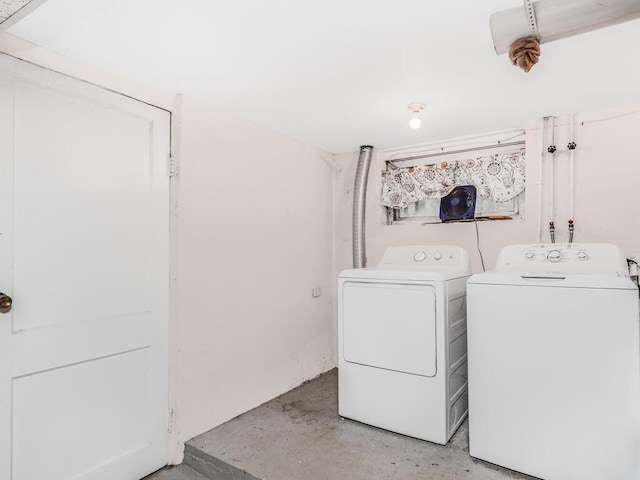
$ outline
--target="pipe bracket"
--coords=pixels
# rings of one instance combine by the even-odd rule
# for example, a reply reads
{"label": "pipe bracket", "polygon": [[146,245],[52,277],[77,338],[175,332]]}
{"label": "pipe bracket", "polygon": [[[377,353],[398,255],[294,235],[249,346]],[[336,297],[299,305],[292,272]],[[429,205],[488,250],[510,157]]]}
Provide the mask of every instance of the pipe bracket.
{"label": "pipe bracket", "polygon": [[540,40],[538,31],[537,20],[533,4],[533,0],[524,0],[524,6],[531,34],[535,39]]}

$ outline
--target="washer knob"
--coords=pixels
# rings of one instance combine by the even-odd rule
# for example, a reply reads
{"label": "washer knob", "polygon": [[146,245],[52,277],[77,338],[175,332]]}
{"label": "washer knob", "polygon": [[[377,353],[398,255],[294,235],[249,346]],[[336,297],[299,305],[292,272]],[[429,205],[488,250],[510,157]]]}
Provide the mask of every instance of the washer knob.
{"label": "washer knob", "polygon": [[427,256],[425,252],[423,251],[418,251],[414,256],[414,260],[417,262],[421,262],[425,260]]}
{"label": "washer knob", "polygon": [[436,260],[440,260],[442,258],[442,254],[439,252],[435,252],[434,255],[434,259]]}
{"label": "washer knob", "polygon": [[547,256],[547,259],[552,262],[559,262],[562,258],[562,253],[558,250],[550,250]]}
{"label": "washer knob", "polygon": [[583,261],[588,260],[589,256],[588,256],[587,252],[581,251],[577,253],[577,259]]}
{"label": "washer knob", "polygon": [[526,252],[525,254],[525,258],[528,260],[533,260],[535,258],[535,254],[532,252]]}

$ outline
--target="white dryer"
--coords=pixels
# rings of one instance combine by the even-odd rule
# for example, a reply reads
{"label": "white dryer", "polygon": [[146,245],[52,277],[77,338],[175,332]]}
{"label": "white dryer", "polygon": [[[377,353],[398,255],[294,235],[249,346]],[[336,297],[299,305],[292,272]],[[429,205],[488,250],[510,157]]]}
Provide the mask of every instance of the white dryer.
{"label": "white dryer", "polygon": [[495,270],[472,276],[468,282],[470,454],[474,457],[547,480],[640,480],[640,350],[638,290],[628,276],[626,260],[617,246],[605,244],[510,245],[499,254]]}
{"label": "white dryer", "polygon": [[343,271],[340,275],[338,284],[339,324],[338,334],[339,354],[339,415],[401,434],[445,445],[467,414],[466,296],[465,283],[470,274],[469,258],[466,251],[456,246],[426,246],[388,247],[378,267]]}

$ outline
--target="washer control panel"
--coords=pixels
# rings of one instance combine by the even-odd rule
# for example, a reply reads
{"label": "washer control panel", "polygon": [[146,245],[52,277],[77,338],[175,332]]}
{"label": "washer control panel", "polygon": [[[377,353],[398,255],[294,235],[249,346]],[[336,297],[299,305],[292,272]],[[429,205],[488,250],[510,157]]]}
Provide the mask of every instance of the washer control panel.
{"label": "washer control panel", "polygon": [[499,254],[496,266],[497,271],[553,272],[558,273],[617,273],[623,276],[628,275],[627,271],[626,258],[617,246],[609,244],[573,244],[550,244],[516,245],[505,247]]}
{"label": "washer control panel", "polygon": [[543,248],[535,248],[539,246],[529,246],[530,248],[525,250],[523,254],[525,261],[530,262],[546,262],[557,263],[577,261],[582,262],[589,261],[591,257],[586,246],[570,248],[560,245],[556,246],[554,245],[548,246],[539,245]]}

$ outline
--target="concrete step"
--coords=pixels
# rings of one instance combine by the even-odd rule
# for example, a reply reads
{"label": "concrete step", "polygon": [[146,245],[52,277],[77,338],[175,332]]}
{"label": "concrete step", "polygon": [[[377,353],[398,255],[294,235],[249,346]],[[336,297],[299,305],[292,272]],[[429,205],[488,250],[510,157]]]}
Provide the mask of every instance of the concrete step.
{"label": "concrete step", "polygon": [[141,480],[209,480],[216,477],[207,477],[196,471],[184,464],[173,467],[167,467],[146,477]]}
{"label": "concrete step", "polygon": [[219,459],[188,443],[185,446],[185,454],[183,463],[206,478],[212,480],[261,480],[247,472]]}

